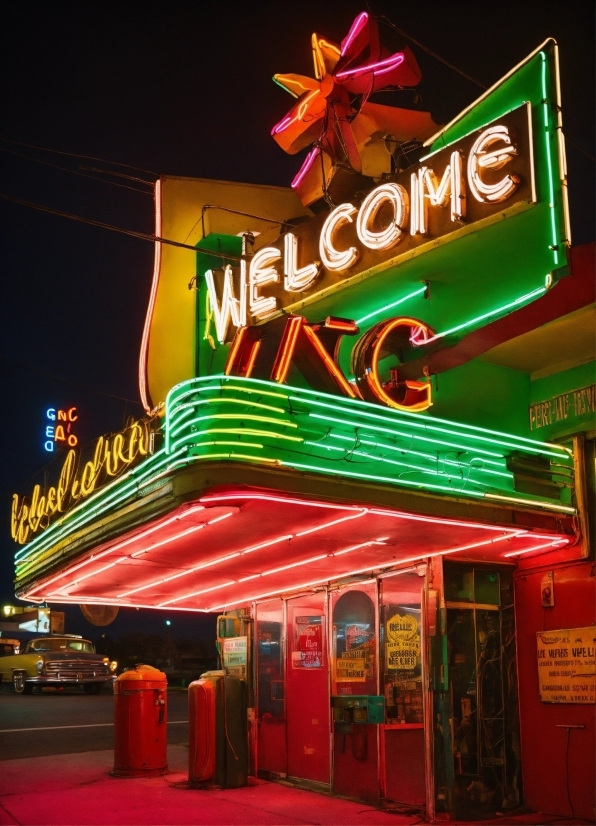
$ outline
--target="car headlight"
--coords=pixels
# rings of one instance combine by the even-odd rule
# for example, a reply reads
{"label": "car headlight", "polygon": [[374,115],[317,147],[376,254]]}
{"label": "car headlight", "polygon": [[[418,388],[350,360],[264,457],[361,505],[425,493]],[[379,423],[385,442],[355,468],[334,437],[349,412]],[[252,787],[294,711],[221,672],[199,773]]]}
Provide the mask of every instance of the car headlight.
{"label": "car headlight", "polygon": [[42,660],[38,660],[40,661],[37,661],[36,666],[37,671],[40,675],[43,671],[44,667],[44,663]]}
{"label": "car headlight", "polygon": [[111,661],[109,664],[110,671],[113,673],[115,672],[118,666],[118,662],[116,661]]}

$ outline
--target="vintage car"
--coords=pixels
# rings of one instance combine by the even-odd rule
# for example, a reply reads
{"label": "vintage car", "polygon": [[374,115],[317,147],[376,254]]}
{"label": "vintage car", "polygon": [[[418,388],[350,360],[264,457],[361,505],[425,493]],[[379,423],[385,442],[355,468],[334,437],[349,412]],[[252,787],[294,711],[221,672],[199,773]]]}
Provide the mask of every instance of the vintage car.
{"label": "vintage car", "polygon": [[49,636],[33,639],[28,642],[23,653],[13,653],[13,646],[8,645],[0,646],[0,682],[11,682],[17,694],[30,694],[35,686],[45,686],[62,687],[82,685],[86,694],[98,694],[104,683],[112,683],[115,678],[117,663],[102,655],[96,654],[94,646],[91,642],[80,637],[63,635],[59,636]]}

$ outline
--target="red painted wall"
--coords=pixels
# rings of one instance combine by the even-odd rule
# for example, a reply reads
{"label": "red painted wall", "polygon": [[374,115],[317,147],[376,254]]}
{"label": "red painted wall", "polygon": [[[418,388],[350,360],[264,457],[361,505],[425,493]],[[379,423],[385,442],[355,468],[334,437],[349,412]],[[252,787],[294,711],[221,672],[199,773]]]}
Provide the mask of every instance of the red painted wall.
{"label": "red painted wall", "polygon": [[[536,632],[541,631],[596,625],[596,569],[593,562],[582,562],[553,567],[555,606],[544,610],[541,606],[541,581],[546,570],[516,572],[515,591],[523,781],[525,804],[534,810],[563,817],[571,817],[573,808],[574,815],[593,821],[595,812],[596,766],[595,716],[595,705],[542,703],[539,699]],[[567,730],[556,725],[584,724],[583,730],[571,730],[568,755],[568,789],[566,764]]]}

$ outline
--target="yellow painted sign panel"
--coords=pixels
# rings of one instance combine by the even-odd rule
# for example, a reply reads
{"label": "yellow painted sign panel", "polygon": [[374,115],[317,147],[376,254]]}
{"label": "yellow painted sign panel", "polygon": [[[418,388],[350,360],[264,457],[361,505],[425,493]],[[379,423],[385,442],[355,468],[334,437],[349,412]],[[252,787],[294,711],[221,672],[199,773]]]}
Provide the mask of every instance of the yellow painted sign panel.
{"label": "yellow painted sign panel", "polygon": [[420,658],[421,648],[420,628],[417,618],[411,614],[402,614],[396,613],[386,623],[386,642],[385,646],[386,666],[388,670],[414,670]]}
{"label": "yellow painted sign panel", "polygon": [[366,678],[365,670],[366,658],[362,656],[360,657],[344,657],[336,659],[335,663],[336,669],[336,682],[365,682]]}
{"label": "yellow painted sign panel", "polygon": [[[279,233],[279,222],[311,213],[304,208],[291,188],[189,178],[164,176],[156,184],[156,236],[191,246],[200,246],[201,239],[212,233],[235,235],[248,231],[263,234],[271,231],[273,226]],[[196,376],[195,356],[198,333],[196,329],[196,291],[188,286],[196,275],[196,255],[189,249],[156,243],[153,279],[149,299],[139,363],[139,377],[141,398],[147,410],[154,408],[164,401],[169,390],[178,383]]]}
{"label": "yellow painted sign panel", "polygon": [[596,703],[596,626],[543,632],[537,632],[537,647],[539,686],[540,698],[542,702],[583,704]]}

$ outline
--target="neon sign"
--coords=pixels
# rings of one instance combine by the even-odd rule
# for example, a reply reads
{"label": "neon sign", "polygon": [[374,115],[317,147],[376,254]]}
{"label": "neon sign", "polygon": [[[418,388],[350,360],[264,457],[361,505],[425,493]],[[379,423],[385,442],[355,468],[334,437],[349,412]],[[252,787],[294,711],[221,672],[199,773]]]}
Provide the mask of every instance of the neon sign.
{"label": "neon sign", "polygon": [[318,216],[282,235],[278,241],[262,248],[234,268],[227,264],[222,271],[207,270],[204,276],[219,343],[228,343],[233,336],[230,330],[264,323],[296,303],[313,303],[321,295],[376,267],[393,265],[457,234],[464,234],[503,217],[504,210],[521,211],[536,203],[530,104],[524,104],[500,117],[497,123],[489,124],[425,158],[415,167],[375,187],[360,201],[340,203],[326,215]]}
{"label": "neon sign", "polygon": [[[78,460],[77,451],[71,448],[68,452],[62,466],[57,484],[42,491],[40,484],[35,485],[30,497],[20,497],[14,493],[12,502],[11,533],[14,540],[23,545],[37,532],[46,528],[54,517],[67,511],[77,502],[90,496],[93,492],[149,454],[150,450],[150,437],[149,424],[145,419],[133,423],[123,431],[112,436],[102,436],[97,440],[92,458],[81,466]],[[76,419],[76,407],[67,412],[72,412]]]}
{"label": "neon sign", "polygon": [[413,54],[408,47],[390,56],[381,44],[377,20],[365,11],[356,17],[347,35],[339,45],[316,34],[311,35],[315,78],[292,74],[276,74],[272,80],[297,100],[290,112],[273,127],[271,134],[280,147],[289,154],[294,154],[315,142],[315,148],[309,152],[291,185],[305,204],[313,203],[322,193],[341,166],[357,173],[368,174],[365,157],[370,136],[381,134],[399,134],[402,141],[428,138],[436,128],[429,113],[406,110],[367,101],[370,94],[389,88],[413,87],[421,81],[421,73]]}
{"label": "neon sign", "polygon": [[[338,358],[339,346],[344,335],[356,336],[360,329],[353,320],[330,317],[319,323],[309,323],[302,315],[290,315],[283,327],[275,321],[259,327],[240,327],[232,343],[224,370],[225,375],[249,378],[264,377],[279,383],[285,383],[293,363],[312,387],[323,392],[376,402],[390,407],[419,413],[432,405],[431,387],[429,381],[414,381],[405,379],[400,375],[399,364],[404,352],[434,337],[432,330],[422,322],[408,317],[400,317],[378,323],[357,341],[352,352],[352,367],[355,377],[355,383],[349,382],[339,366]],[[388,356],[396,356],[397,364],[391,368],[389,381],[382,379],[380,361]],[[271,365],[271,353],[275,358]],[[260,349],[265,340],[266,346]]]}
{"label": "neon sign", "polygon": [[78,437],[72,432],[72,425],[78,420],[77,407],[72,407],[66,410],[52,408],[48,408],[46,412],[46,419],[53,424],[46,424],[44,431],[45,440],[44,449],[48,452],[53,452],[62,445],[72,448],[76,447],[78,443]]}

